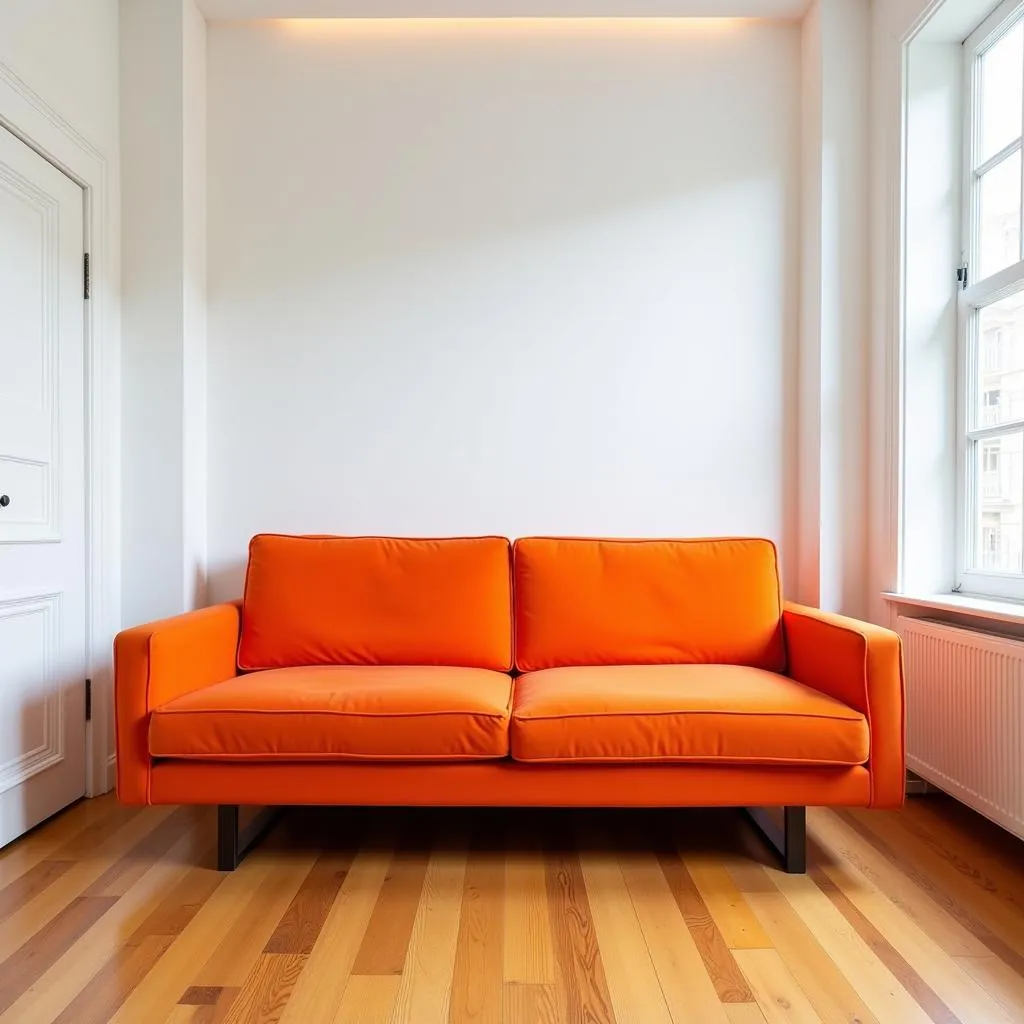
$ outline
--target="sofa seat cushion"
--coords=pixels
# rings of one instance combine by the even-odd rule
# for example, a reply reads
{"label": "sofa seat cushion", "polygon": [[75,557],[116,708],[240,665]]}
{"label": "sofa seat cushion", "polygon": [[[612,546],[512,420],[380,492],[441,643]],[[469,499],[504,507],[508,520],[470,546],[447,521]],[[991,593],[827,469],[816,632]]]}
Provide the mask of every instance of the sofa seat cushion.
{"label": "sofa seat cushion", "polygon": [[712,665],[567,667],[530,673],[516,679],[511,730],[512,758],[529,762],[644,762],[661,761],[845,766],[865,764],[870,750],[866,717],[834,699],[783,676],[751,667]]}
{"label": "sofa seat cushion", "polygon": [[316,667],[272,670],[240,676],[188,694],[153,710],[150,718],[149,743],[151,757],[244,761],[325,761],[352,760],[456,761],[507,757],[512,680],[507,674],[479,669],[432,667]]}

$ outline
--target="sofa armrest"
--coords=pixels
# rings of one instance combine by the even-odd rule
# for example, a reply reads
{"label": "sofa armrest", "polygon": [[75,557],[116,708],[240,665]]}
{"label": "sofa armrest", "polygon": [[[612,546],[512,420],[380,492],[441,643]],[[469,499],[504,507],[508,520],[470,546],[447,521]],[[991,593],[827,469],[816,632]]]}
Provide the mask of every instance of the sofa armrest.
{"label": "sofa armrest", "polygon": [[152,709],[175,698],[237,675],[236,656],[240,626],[240,608],[237,602],[217,605],[126,630],[117,635],[114,646],[115,686],[115,723],[117,754],[117,789],[119,800],[129,804],[149,803],[151,762],[148,743],[149,714]]}
{"label": "sofa armrest", "polygon": [[903,802],[905,790],[904,695],[901,643],[898,634],[885,628],[788,602],[783,613],[789,675],[799,682],[828,695],[866,715],[870,734],[869,770],[871,778],[871,807],[897,807]]}

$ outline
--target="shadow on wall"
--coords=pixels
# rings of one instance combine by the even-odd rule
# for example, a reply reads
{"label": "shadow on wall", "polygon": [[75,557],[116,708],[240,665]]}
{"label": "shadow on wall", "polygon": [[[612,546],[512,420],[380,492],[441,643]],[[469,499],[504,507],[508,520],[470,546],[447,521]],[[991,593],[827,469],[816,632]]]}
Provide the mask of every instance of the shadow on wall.
{"label": "shadow on wall", "polygon": [[246,560],[230,560],[210,569],[207,576],[207,590],[211,603],[234,600],[243,597],[246,568]]}
{"label": "shadow on wall", "polygon": [[210,150],[210,595],[221,598],[251,533],[264,531],[441,535],[467,533],[649,535],[764,534],[793,548],[796,428],[798,31],[793,25],[745,22],[691,32],[587,26],[413,24],[297,31],[274,24],[213,24],[209,34]]}

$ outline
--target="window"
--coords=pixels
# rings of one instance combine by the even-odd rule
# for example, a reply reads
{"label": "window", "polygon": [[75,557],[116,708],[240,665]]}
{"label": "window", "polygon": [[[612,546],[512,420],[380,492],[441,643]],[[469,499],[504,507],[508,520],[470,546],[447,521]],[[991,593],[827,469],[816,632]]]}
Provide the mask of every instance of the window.
{"label": "window", "polygon": [[962,452],[959,493],[960,545],[958,580],[964,591],[1024,599],[1024,220],[1024,0],[1006,0],[964,44],[967,91],[965,108],[964,255],[967,282],[961,293],[961,395]]}
{"label": "window", "polygon": [[988,338],[983,339],[982,344],[981,358],[983,372],[988,373],[997,372],[1001,367],[1004,360],[1004,344],[1003,333],[1001,328]]}

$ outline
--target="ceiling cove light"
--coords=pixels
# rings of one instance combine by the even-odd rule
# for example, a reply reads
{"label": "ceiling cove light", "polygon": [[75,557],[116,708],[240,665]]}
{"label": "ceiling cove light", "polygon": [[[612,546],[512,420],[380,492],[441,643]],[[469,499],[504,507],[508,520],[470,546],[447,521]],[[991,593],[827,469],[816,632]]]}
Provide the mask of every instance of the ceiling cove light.
{"label": "ceiling cove light", "polygon": [[268,19],[284,31],[312,35],[380,36],[395,35],[511,35],[534,36],[543,35],[580,37],[590,35],[598,37],[631,35],[654,38],[686,37],[729,34],[759,20],[745,17],[400,17],[389,18],[344,17],[340,18],[286,18]]}

